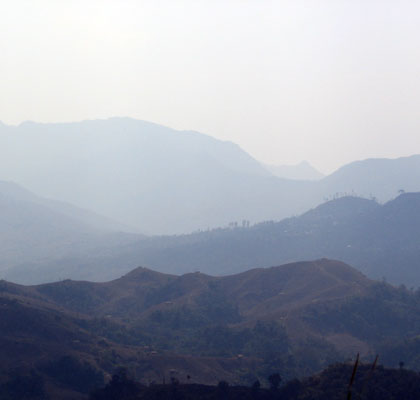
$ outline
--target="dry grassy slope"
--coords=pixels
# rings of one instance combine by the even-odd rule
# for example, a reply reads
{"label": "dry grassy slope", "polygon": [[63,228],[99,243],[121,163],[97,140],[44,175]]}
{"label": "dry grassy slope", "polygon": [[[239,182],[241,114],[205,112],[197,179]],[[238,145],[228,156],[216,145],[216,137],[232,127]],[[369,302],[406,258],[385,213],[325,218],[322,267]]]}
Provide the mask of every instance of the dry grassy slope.
{"label": "dry grassy slope", "polygon": [[[59,355],[69,353],[76,353],[84,360],[83,354],[93,354],[99,339],[81,327],[80,320],[86,320],[85,316],[66,311],[55,305],[44,301],[36,296],[27,296],[21,293],[9,293],[3,284],[0,293],[0,320],[1,324],[0,339],[3,345],[0,357],[4,358],[1,366],[5,367],[8,363],[20,362],[19,358],[24,358],[26,363],[40,362],[43,357],[49,358],[51,354]],[[31,289],[23,288],[22,292],[32,293]],[[9,342],[10,346],[4,345]]]}
{"label": "dry grassy slope", "polygon": [[[104,283],[79,282],[70,280],[54,283],[29,287],[8,284],[10,287],[24,295],[66,310],[83,314],[87,316],[106,316],[118,321],[130,319],[130,321],[142,320],[155,310],[174,310],[184,306],[196,308],[202,295],[211,294],[213,288],[239,310],[242,317],[241,325],[251,325],[257,320],[276,320],[282,322],[295,340],[303,339],[309,335],[321,335],[302,320],[301,315],[307,307],[319,306],[333,302],[337,303],[350,297],[364,295],[372,282],[355,269],[339,261],[323,259],[316,261],[293,263],[277,267],[254,269],[240,274],[223,277],[213,277],[199,273],[193,273],[177,276],[159,273],[141,267],[116,280]],[[342,340],[335,332],[331,337],[331,342],[340,349],[353,339],[348,335],[346,340]],[[367,345],[359,343],[361,347],[367,349]]]}
{"label": "dry grassy slope", "polygon": [[344,263],[337,261],[323,259],[317,261],[286,264],[282,266],[265,269],[255,269],[240,274],[222,278],[222,284],[229,295],[239,306],[242,313],[249,318],[259,318],[293,311],[306,305],[335,299],[339,299],[354,295],[362,294],[371,283],[364,275]]}
{"label": "dry grassy slope", "polygon": [[316,303],[345,298],[350,296],[363,294],[372,282],[355,269],[339,261],[323,259],[321,260],[288,264],[278,267],[253,269],[240,274],[223,277],[213,277],[199,273],[191,273],[180,276],[170,275],[152,271],[145,268],[139,268],[116,280],[104,283],[81,282],[68,280],[54,283],[27,287],[8,283],[9,290],[59,306],[67,310],[86,314],[124,316],[128,314],[140,316],[151,307],[155,308],[170,302],[174,307],[187,304],[193,306],[197,297],[208,291],[210,286],[215,284],[220,292],[230,301],[239,307],[240,313],[247,319],[274,317]]}
{"label": "dry grassy slope", "polygon": [[[67,354],[86,361],[108,375],[118,365],[127,365],[132,367],[135,374],[147,380],[161,381],[165,375],[166,381],[173,373],[182,381],[190,374],[195,382],[216,383],[222,379],[235,382],[239,370],[254,370],[258,360],[247,358],[225,358],[176,355],[158,350],[156,354],[149,348],[124,345],[102,338],[94,323],[106,322],[117,327],[147,326],[149,315],[155,310],[169,311],[182,310],[184,306],[199,313],[206,312],[202,301],[219,303],[226,301],[238,309],[242,319],[231,321],[231,325],[242,328],[254,325],[257,320],[277,320],[285,326],[290,338],[295,344],[313,337],[323,337],[343,353],[352,354],[357,352],[366,353],[373,348],[372,340],[362,338],[348,329],[324,326],[317,313],[338,309],[350,299],[366,295],[372,297],[374,283],[352,267],[338,261],[323,259],[315,261],[294,263],[265,269],[255,269],[236,275],[221,277],[213,277],[199,273],[192,273],[181,276],[170,275],[139,268],[116,280],[103,283],[65,281],[35,286],[23,286],[0,281],[0,377],[5,370],[17,366],[29,368]],[[52,392],[63,389],[53,381],[48,381]],[[388,336],[389,326],[385,325],[383,336]],[[389,307],[384,303],[385,317]],[[308,319],[308,315],[316,317],[315,321]],[[103,329],[113,329],[109,324]],[[406,305],[403,300],[401,307]]]}
{"label": "dry grassy slope", "polygon": [[134,313],[140,313],[146,301],[147,296],[151,291],[166,287],[178,277],[149,270],[145,268],[137,268],[137,269],[118,279],[110,282],[100,283],[67,280],[54,283],[40,285],[30,287],[34,292],[45,300],[69,310],[96,316],[111,315],[124,317]]}
{"label": "dry grassy slope", "polygon": [[366,294],[373,282],[358,271],[344,263],[332,260],[324,259],[310,262],[291,263],[278,267],[251,270],[244,273],[223,278],[223,283],[246,319],[245,323],[257,320],[278,320],[285,326],[292,341],[297,342],[304,340],[310,336],[317,336],[322,337],[331,343],[340,351],[350,354],[354,352],[367,353],[370,349],[369,345],[347,333],[339,334],[335,332],[329,334],[321,333],[306,323],[302,317],[307,307],[320,306],[333,302],[338,303],[354,296],[360,296]]}
{"label": "dry grassy slope", "polygon": [[[62,399],[76,399],[81,398],[80,394],[68,388],[60,386],[41,371],[51,360],[55,360],[66,355],[71,355],[79,360],[84,361],[98,368],[96,355],[102,350],[98,343],[98,339],[79,327],[75,322],[73,315],[61,312],[58,308],[50,304],[46,304],[41,300],[16,294],[4,293],[0,293],[0,349],[0,375],[4,379],[11,370],[16,370],[24,374],[31,370],[35,370],[43,376],[46,382],[47,391],[53,396],[59,394]],[[1,285],[3,290],[5,285]]]}
{"label": "dry grassy slope", "polygon": [[[118,365],[127,365],[132,367],[132,372],[146,380],[160,382],[164,377],[167,381],[175,374],[180,381],[186,381],[189,374],[192,381],[214,384],[223,379],[228,379],[233,383],[237,377],[234,372],[243,367],[253,368],[256,361],[251,359],[228,359],[213,357],[191,357],[171,354],[167,352],[151,352],[141,347],[120,345],[92,334],[81,328],[78,319],[89,318],[79,313],[72,312],[45,300],[34,287],[21,287],[1,281],[0,302],[0,369],[0,384],[10,370],[17,369],[23,373],[34,369],[44,377],[49,395],[53,398],[73,399],[84,398],[83,394],[76,392],[52,379],[41,369],[50,362],[69,355],[82,362],[87,362],[104,373],[108,377]],[[125,287],[126,282],[129,286],[134,283],[124,279],[118,284]]]}

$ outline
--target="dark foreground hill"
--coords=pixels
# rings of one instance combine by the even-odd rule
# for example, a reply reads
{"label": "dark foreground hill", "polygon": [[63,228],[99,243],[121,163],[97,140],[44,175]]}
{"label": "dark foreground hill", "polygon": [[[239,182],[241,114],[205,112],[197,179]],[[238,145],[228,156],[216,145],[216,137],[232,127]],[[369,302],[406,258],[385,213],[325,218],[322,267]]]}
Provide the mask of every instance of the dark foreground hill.
{"label": "dark foreground hill", "polygon": [[420,193],[406,193],[383,205],[371,200],[354,197],[344,197],[327,202],[300,216],[277,222],[262,223],[251,227],[234,227],[227,229],[220,229],[188,235],[150,238],[99,250],[85,255],[84,259],[76,257],[57,260],[40,264],[27,264],[4,273],[7,279],[20,282],[39,282],[40,278],[54,280],[64,276],[81,279],[106,280],[127,272],[132,267],[143,265],[163,272],[176,274],[197,271],[214,275],[225,275],[240,272],[256,266],[266,267],[304,259],[308,260],[325,257],[343,260],[373,279],[385,279],[395,284],[405,284],[409,287],[420,287]]}
{"label": "dark foreground hill", "polygon": [[241,368],[252,370],[257,363],[253,360],[241,360],[223,357],[193,357],[166,351],[156,351],[153,347],[141,345],[129,345],[125,339],[125,328],[121,321],[115,321],[109,316],[102,318],[80,313],[74,313],[44,300],[29,288],[27,293],[21,288],[2,282],[0,292],[0,399],[85,399],[90,391],[104,385],[114,371],[123,365],[145,382],[156,380],[162,383],[162,378],[170,376],[170,371],[175,370],[184,376],[193,373],[194,382],[214,383],[223,377],[233,382],[238,381],[237,371]]}
{"label": "dark foreground hill", "polygon": [[285,384],[277,386],[278,381],[272,376],[270,388],[263,388],[258,380],[251,386],[231,386],[225,381],[221,381],[218,386],[209,386],[193,384],[180,384],[175,379],[171,384],[144,386],[124,376],[116,375],[107,386],[92,393],[90,400],[115,400],[119,399],[132,400],[141,399],[146,400],[151,399],[208,400],[230,399],[228,400],[253,400],[257,399],[264,400],[338,400],[356,398],[360,400],[417,400],[420,396],[420,375],[412,371],[401,369],[390,369],[380,366],[372,369],[372,365],[365,364],[358,367],[353,384],[349,390],[349,384],[354,366],[350,364],[336,364],[329,367],[319,374],[300,380],[296,379]]}
{"label": "dark foreground hill", "polygon": [[65,281],[35,286],[22,286],[2,281],[0,287],[0,335],[1,354],[0,383],[25,381],[28,385],[39,379],[47,393],[66,392],[69,398],[85,393],[104,382],[117,367],[124,366],[142,383],[169,381],[171,377],[183,382],[214,384],[224,379],[234,384],[250,384],[277,372],[286,380],[314,373],[332,362],[343,360],[359,352],[368,361],[378,352],[386,365],[395,366],[402,360],[408,368],[420,369],[420,293],[369,280],[356,270],[343,263],[324,259],[312,262],[302,262],[266,269],[256,269],[232,276],[214,277],[198,273],[175,276],[139,268],[117,280],[104,283]]}

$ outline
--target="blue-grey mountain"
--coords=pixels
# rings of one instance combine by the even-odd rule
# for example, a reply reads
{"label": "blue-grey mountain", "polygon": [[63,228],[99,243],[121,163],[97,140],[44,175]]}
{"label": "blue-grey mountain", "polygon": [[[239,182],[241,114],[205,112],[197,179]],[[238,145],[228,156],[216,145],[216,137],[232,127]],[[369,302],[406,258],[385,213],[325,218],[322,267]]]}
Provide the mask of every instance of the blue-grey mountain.
{"label": "blue-grey mountain", "polygon": [[240,272],[255,266],[266,267],[283,263],[326,257],[338,259],[350,263],[370,277],[378,279],[384,278],[393,283],[416,287],[420,285],[420,271],[419,267],[420,253],[420,193],[406,193],[383,205],[371,200],[354,197],[345,197],[330,201],[297,217],[288,218],[278,222],[268,222],[249,227],[234,227],[214,230],[187,235],[154,237],[137,239],[133,235],[132,242],[112,247],[108,246],[84,257],[71,257],[36,263],[7,271],[4,275],[10,280],[29,283],[50,281],[65,277],[80,279],[105,280],[115,278],[136,266],[143,265],[163,272],[182,273],[197,271],[219,275],[226,275]]}
{"label": "blue-grey mountain", "polygon": [[353,163],[318,181],[307,181],[284,179],[273,175],[262,165],[233,143],[220,141],[196,132],[178,131],[151,123],[124,118],[115,118],[107,120],[87,121],[78,123],[58,124],[24,123],[16,127],[0,125],[0,179],[16,182],[41,196],[68,202],[121,222],[142,233],[164,234],[181,233],[227,225],[231,222],[247,220],[253,223],[268,220],[277,220],[301,213],[340,193],[344,193],[375,197],[381,201],[391,200],[400,190],[420,192],[420,156],[391,160],[369,160]]}
{"label": "blue-grey mountain", "polygon": [[272,174],[281,178],[291,179],[296,180],[320,180],[325,176],[306,161],[302,161],[301,163],[294,165],[266,165],[266,167]]}
{"label": "blue-grey mountain", "polygon": [[36,271],[31,270],[30,266],[37,262],[41,264],[65,257],[82,257],[95,252],[99,248],[119,245],[132,241],[134,236],[139,239],[139,235],[118,232],[126,227],[91,212],[60,202],[41,198],[13,183],[0,181],[0,278],[6,270],[18,266],[29,269],[35,275]]}

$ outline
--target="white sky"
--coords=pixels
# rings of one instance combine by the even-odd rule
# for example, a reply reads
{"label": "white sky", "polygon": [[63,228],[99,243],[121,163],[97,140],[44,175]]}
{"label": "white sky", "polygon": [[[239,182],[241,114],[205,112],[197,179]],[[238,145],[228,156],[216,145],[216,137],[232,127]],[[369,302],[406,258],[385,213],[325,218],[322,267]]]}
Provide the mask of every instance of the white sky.
{"label": "white sky", "polygon": [[147,120],[179,129],[192,129],[238,143],[256,158],[267,163],[286,164],[307,160],[326,173],[352,160],[373,157],[396,157],[420,152],[420,1],[394,0],[224,0],[152,0],[148,1],[116,0],[0,0],[0,120],[13,125],[28,120],[51,122],[126,116]]}

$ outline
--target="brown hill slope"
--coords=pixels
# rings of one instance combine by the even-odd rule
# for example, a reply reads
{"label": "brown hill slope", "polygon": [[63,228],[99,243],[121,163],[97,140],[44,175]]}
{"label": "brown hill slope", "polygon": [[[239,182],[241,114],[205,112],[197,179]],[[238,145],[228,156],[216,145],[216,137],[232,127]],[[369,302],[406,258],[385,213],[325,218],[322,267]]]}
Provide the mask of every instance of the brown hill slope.
{"label": "brown hill slope", "polygon": [[160,313],[169,320],[174,314],[180,314],[182,318],[189,312],[195,319],[200,318],[206,320],[196,323],[203,325],[226,323],[235,326],[250,326],[258,320],[272,320],[279,321],[288,328],[292,337],[319,334],[312,327],[305,326],[300,315],[309,307],[320,307],[333,301],[337,304],[341,301],[367,293],[373,282],[349,266],[341,262],[323,259],[317,261],[296,263],[265,269],[261,268],[226,277],[212,277],[199,273],[192,273],[179,276],[168,275],[142,268],[138,268],[119,279],[105,283],[79,282],[70,280],[30,287],[8,284],[10,290],[66,310],[97,318],[107,317],[122,323],[127,327],[144,323],[152,316]]}
{"label": "brown hill slope", "polygon": [[[254,368],[256,361],[251,359],[233,359],[179,355],[164,351],[156,351],[151,347],[129,345],[112,341],[101,335],[96,326],[97,319],[81,312],[72,312],[55,303],[46,300],[47,296],[40,294],[37,290],[43,288],[23,287],[2,281],[0,285],[0,370],[0,399],[4,395],[14,398],[71,399],[85,399],[90,390],[103,384],[119,366],[127,367],[134,376],[140,377],[146,382],[168,380],[175,373],[180,380],[186,380],[187,375],[192,376],[189,380],[214,384],[223,379],[228,379],[233,382],[239,378],[235,372],[241,368]],[[103,330],[105,335],[117,330],[121,327],[110,318]],[[36,392],[33,386],[36,381]]]}
{"label": "brown hill slope", "polygon": [[253,269],[240,274],[223,277],[212,277],[198,272],[178,276],[160,273],[140,267],[118,279],[104,283],[98,283],[68,280],[29,287],[7,283],[8,290],[45,301],[72,311],[87,314],[93,313],[97,316],[107,315],[140,317],[145,312],[152,308],[167,307],[169,303],[174,308],[186,305],[195,306],[202,295],[212,291],[224,296],[237,306],[241,314],[247,319],[262,318],[273,313],[291,310],[304,307],[310,304],[345,298],[365,293],[367,289],[373,282],[351,267],[339,261],[323,259],[316,261],[293,263],[277,267]]}
{"label": "brown hill slope", "polygon": [[[116,280],[104,283],[65,281],[35,286],[22,286],[2,281],[0,285],[0,325],[7,328],[0,330],[0,345],[8,350],[2,353],[1,375],[8,376],[10,369],[25,366],[27,372],[33,367],[54,390],[87,391],[87,385],[68,382],[56,372],[70,367],[93,380],[109,375],[119,365],[129,366],[140,379],[159,381],[175,372],[182,379],[189,375],[199,382],[214,383],[223,378],[235,382],[248,382],[280,370],[285,377],[300,376],[316,371],[328,364],[359,352],[367,356],[379,349],[385,354],[390,343],[411,339],[410,346],[418,346],[414,340],[420,334],[420,298],[418,294],[369,280],[356,270],[341,262],[323,259],[315,261],[295,263],[266,269],[254,269],[237,275],[214,277],[199,273],[174,276],[139,268]],[[406,355],[407,366],[419,367],[400,342],[399,352]],[[391,352],[393,359],[399,355],[395,347]]]}
{"label": "brown hill slope", "polygon": [[313,303],[345,298],[365,293],[372,282],[356,270],[341,262],[323,259],[317,261],[292,263],[277,267],[255,269],[236,275],[220,278],[222,285],[231,298],[237,303],[242,313],[252,318],[260,318],[268,314],[296,309]]}

